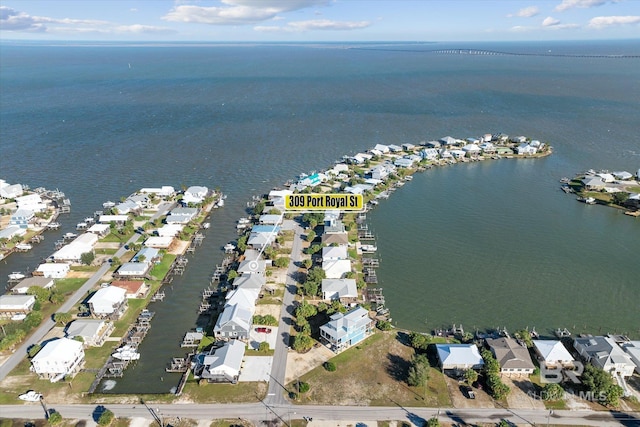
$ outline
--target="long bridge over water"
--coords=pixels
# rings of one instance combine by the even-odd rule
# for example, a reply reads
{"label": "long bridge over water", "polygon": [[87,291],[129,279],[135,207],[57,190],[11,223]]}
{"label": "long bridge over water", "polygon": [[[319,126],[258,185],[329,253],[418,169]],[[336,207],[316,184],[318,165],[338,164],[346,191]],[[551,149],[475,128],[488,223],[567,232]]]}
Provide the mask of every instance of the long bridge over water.
{"label": "long bridge over water", "polygon": [[362,50],[397,51],[398,52],[425,53],[433,54],[450,55],[507,56],[521,56],[544,57],[586,58],[621,59],[640,59],[640,55],[604,54],[579,54],[544,52],[511,52],[490,50],[463,48],[455,48],[428,50],[404,49],[391,48],[353,47],[349,49]]}

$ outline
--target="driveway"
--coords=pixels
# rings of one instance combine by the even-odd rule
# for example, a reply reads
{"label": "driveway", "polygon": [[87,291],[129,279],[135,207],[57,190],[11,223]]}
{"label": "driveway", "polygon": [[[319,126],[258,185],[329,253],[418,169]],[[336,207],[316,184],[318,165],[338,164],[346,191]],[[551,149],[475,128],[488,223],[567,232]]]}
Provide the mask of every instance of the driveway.
{"label": "driveway", "polygon": [[538,400],[531,396],[536,396],[536,388],[527,377],[517,377],[511,378],[504,376],[502,378],[503,383],[510,387],[511,391],[507,397],[507,401],[510,408],[519,409],[545,409],[544,401]]}
{"label": "driveway", "polygon": [[271,369],[273,360],[273,356],[244,356],[243,365],[239,380],[241,382],[250,382],[269,381],[269,376]]}
{"label": "driveway", "polygon": [[[250,332],[249,343],[250,348],[257,350],[260,343],[265,341],[269,343],[269,348],[273,350],[275,349],[277,336],[278,336],[278,327],[272,326],[256,326],[255,324]],[[263,327],[271,330],[271,333],[259,332],[256,331],[257,328],[263,328]]]}

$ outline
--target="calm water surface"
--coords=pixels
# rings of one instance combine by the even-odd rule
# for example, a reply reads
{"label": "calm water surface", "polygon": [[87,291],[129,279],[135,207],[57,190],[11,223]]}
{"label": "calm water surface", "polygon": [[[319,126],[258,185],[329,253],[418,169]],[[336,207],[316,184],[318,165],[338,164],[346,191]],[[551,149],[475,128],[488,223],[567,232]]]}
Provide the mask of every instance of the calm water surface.
{"label": "calm water surface", "polygon": [[[425,171],[368,214],[370,227],[376,234],[382,264],[378,274],[396,325],[422,331],[461,322],[466,329],[535,326],[541,333],[557,327],[593,332],[623,332],[640,337],[640,222],[611,209],[582,205],[558,190],[558,179],[589,168],[636,171],[640,166],[640,80],[637,59],[620,59],[437,55],[423,51],[447,45],[394,46],[388,50],[343,49],[338,46],[132,46],[50,46],[1,43],[0,48],[0,145],[0,176],[8,181],[63,190],[73,203],[71,215],[61,216],[62,230],[45,233],[46,240],[29,254],[14,256],[0,264],[0,281],[5,281],[8,273],[35,267],[40,259],[52,253],[54,241],[108,200],[117,200],[142,187],[165,185],[203,185],[221,188],[228,197],[225,207],[214,212],[205,243],[191,258],[186,273],[166,289],[167,299],[150,307],[158,313],[141,348],[143,358],[115,386],[114,392],[166,392],[178,382],[163,370],[170,358],[185,353],[179,346],[183,333],[204,320],[197,317],[200,294],[216,264],[224,258],[220,247],[236,237],[234,221],[245,214],[246,201],[301,173],[325,168],[341,157],[380,144],[416,143],[445,136],[466,137],[492,132],[527,135],[553,144],[554,155],[545,159],[488,161]],[[607,43],[491,44],[468,46],[507,51],[639,54],[639,41]]]}

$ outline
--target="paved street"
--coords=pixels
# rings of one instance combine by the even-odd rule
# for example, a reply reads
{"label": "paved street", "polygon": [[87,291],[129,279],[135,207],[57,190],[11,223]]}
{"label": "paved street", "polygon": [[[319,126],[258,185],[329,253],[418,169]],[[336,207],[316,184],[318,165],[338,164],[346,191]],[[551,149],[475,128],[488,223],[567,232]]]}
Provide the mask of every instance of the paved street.
{"label": "paved street", "polygon": [[289,330],[293,322],[290,312],[292,309],[293,303],[297,289],[296,278],[298,267],[297,265],[301,259],[302,251],[302,235],[303,229],[298,223],[293,220],[284,220],[282,228],[285,230],[290,229],[294,229],[294,238],[292,247],[291,258],[287,274],[285,285],[285,290],[278,329],[278,337],[276,344],[269,386],[265,403],[269,405],[279,405],[286,404],[287,400],[284,396],[284,385],[289,342],[290,335]]}
{"label": "paved street", "polygon": [[[33,345],[39,343],[50,330],[55,326],[55,322],[51,318],[43,319],[42,324],[28,337],[0,367],[0,382],[27,356],[27,350]],[[88,291],[94,287],[101,279],[111,266],[110,263],[103,263],[97,272],[93,275],[67,300],[63,304],[57,312],[69,312],[73,306],[82,300],[86,296]],[[176,205],[173,203],[163,203],[158,206],[158,211],[153,216],[151,221],[165,214]],[[134,234],[124,245],[120,247],[114,255],[116,257],[120,257],[127,251],[123,246],[133,244],[140,238],[140,234]]]}
{"label": "paved street", "polygon": [[[409,421],[416,425],[436,415],[439,420],[457,424],[498,423],[502,418],[516,425],[545,425],[549,423],[556,425],[612,426],[625,425],[629,426],[640,425],[640,413],[627,413],[600,411],[538,410],[478,409],[432,408],[422,408],[346,406],[283,405],[267,406],[261,402],[249,404],[227,404],[223,405],[191,404],[109,405],[104,405],[118,417],[133,418],[146,418],[151,422],[156,415],[165,423],[177,420],[178,417],[198,420],[229,419],[243,418],[258,423],[266,419],[278,419],[287,426],[290,419],[300,419],[306,416],[318,420],[336,421],[335,426],[342,420],[386,420]],[[37,419],[44,418],[43,408],[37,403],[23,405],[0,405],[0,414],[7,418]],[[66,419],[91,419],[97,405],[53,405],[48,409],[55,409]]]}

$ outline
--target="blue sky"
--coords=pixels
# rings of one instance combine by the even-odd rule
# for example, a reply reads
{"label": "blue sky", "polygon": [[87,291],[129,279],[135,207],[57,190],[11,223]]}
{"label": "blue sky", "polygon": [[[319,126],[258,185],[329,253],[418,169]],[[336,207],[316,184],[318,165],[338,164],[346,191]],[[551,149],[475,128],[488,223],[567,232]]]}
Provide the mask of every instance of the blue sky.
{"label": "blue sky", "polygon": [[267,42],[272,41],[452,41],[533,40],[579,40],[640,38],[640,0],[393,0],[148,0],[130,1],[126,0],[3,0],[0,10],[0,38],[27,40],[152,41],[195,41],[218,42],[249,41]]}

